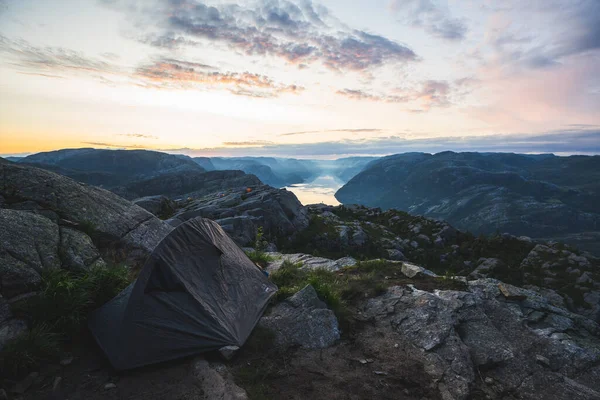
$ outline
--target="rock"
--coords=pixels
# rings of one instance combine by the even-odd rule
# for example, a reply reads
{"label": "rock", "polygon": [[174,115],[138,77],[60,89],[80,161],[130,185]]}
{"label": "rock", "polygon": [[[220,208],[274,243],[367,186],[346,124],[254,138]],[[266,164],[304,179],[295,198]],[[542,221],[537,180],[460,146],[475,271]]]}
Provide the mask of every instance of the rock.
{"label": "rock", "polygon": [[105,266],[105,263],[98,250],[93,243],[90,237],[86,234],[77,230],[65,227],[60,227],[60,236],[61,244],[60,254],[62,258],[62,267],[66,269],[75,270],[85,270],[96,267]]}
{"label": "rock", "polygon": [[104,385],[104,389],[107,390],[109,390],[117,388],[117,385],[113,383],[108,383]]}
{"label": "rock", "polygon": [[60,360],[60,365],[64,366],[68,366],[69,365],[73,362],[74,358],[72,357],[67,357]]}
{"label": "rock", "polygon": [[41,282],[40,273],[45,269],[60,268],[61,262],[59,255],[59,229],[57,225],[45,217],[24,211],[0,209],[0,253],[0,277],[2,277],[2,295],[8,298],[31,291]]}
{"label": "rock", "polygon": [[176,203],[164,195],[157,195],[153,196],[149,196],[136,199],[131,202],[143,208],[154,215],[162,219],[165,219],[173,215],[176,209]]}
{"label": "rock", "polygon": [[479,258],[477,266],[468,276],[473,279],[478,279],[485,278],[492,274],[496,271],[505,267],[504,263],[500,260],[496,258]]}
{"label": "rock", "polygon": [[351,257],[344,257],[337,260],[333,260],[301,253],[291,254],[271,253],[267,253],[273,260],[268,263],[266,270],[271,273],[279,269],[284,262],[289,262],[293,264],[301,264],[301,269],[325,269],[329,271],[337,271],[342,268],[350,266],[356,265],[357,261]]}
{"label": "rock", "polygon": [[359,246],[363,246],[366,242],[368,240],[368,236],[361,227],[357,227],[354,231],[352,235],[352,243],[355,245]]}
{"label": "rock", "polygon": [[239,346],[225,346],[219,349],[219,351],[220,355],[226,360],[230,360],[236,355],[239,350]]}
{"label": "rock", "polygon": [[537,362],[541,365],[542,365],[546,367],[550,367],[550,363],[549,359],[539,354],[535,356],[536,362]]}
{"label": "rock", "polygon": [[62,377],[58,376],[60,377],[56,377],[53,382],[52,389],[55,393],[58,390],[62,381]]}
{"label": "rock", "polygon": [[[578,399],[596,399],[600,388],[600,326],[587,318],[555,306],[544,297],[532,291],[507,285],[493,279],[482,279],[469,282],[464,291],[440,290],[432,293],[408,287],[390,287],[385,294],[368,300],[362,309],[361,318],[372,321],[376,333],[396,339],[404,356],[420,364],[441,398],[462,399],[473,397],[473,389],[487,391],[482,385],[493,385],[495,393],[509,393],[516,398],[530,399],[547,398],[569,399],[569,392]],[[519,303],[506,301],[499,288],[503,285],[526,298]],[[550,332],[570,332],[569,337],[551,337]],[[486,375],[484,382],[475,374],[477,370]],[[536,313],[536,318],[528,318]]]}
{"label": "rock", "polygon": [[0,326],[1,326],[13,316],[8,302],[6,301],[2,295],[0,295]]}
{"label": "rock", "polygon": [[[49,222],[52,218],[40,211],[47,211],[63,220],[69,221],[79,230],[88,233],[98,250],[126,251],[129,264],[134,265],[143,261],[161,239],[173,229],[145,210],[110,192],[96,187],[84,185],[66,177],[42,169],[12,163],[0,165],[0,194],[10,200],[3,205],[4,208],[27,210],[44,216]],[[45,233],[43,237],[49,239],[39,244],[41,253],[48,252],[48,256],[42,258],[45,268],[52,266],[60,266],[60,260],[50,256],[59,243],[58,226],[42,223],[39,227],[28,225],[27,229],[43,229]],[[35,268],[42,262],[25,258],[17,262]],[[56,232],[52,235],[47,235],[50,229]],[[17,218],[14,213],[11,218]]]}
{"label": "rock", "polygon": [[283,189],[276,189],[269,186],[257,184],[251,187],[252,191],[248,193],[246,186],[228,189],[228,194],[223,196],[218,192],[206,194],[199,198],[193,197],[176,212],[175,219],[183,221],[199,216],[212,219],[219,223],[223,228],[239,245],[243,246],[254,241],[258,226],[262,227],[266,237],[289,237],[306,228],[309,223],[308,211],[299,201],[293,193]]}
{"label": "rock", "polygon": [[268,243],[265,249],[265,252],[277,252],[277,247],[275,243]]}
{"label": "rock", "polygon": [[408,262],[402,262],[401,272],[407,277],[412,278],[419,276],[423,276],[438,277],[435,273],[424,268]]}
{"label": "rock", "polygon": [[387,251],[388,255],[388,259],[396,261],[405,261],[406,259],[405,255],[399,250],[395,249],[388,249]]}
{"label": "rock", "polygon": [[518,301],[525,300],[527,297],[524,290],[508,284],[504,283],[498,283],[498,287],[503,296],[508,300],[514,300]]}
{"label": "rock", "polygon": [[23,379],[16,384],[11,391],[14,393],[19,394],[23,394],[29,390],[36,380],[38,378],[39,374],[38,372],[32,372],[29,374]]}
{"label": "rock", "polygon": [[21,334],[27,332],[27,325],[24,320],[15,319],[11,319],[0,325],[0,351],[5,346],[7,342],[17,337]]}
{"label": "rock", "polygon": [[248,396],[244,390],[235,384],[233,378],[224,365],[220,364],[211,364],[203,358],[198,358],[193,363],[193,376],[198,381],[198,385],[202,388],[205,399],[232,400],[247,400]]}
{"label": "rock", "polygon": [[419,234],[416,239],[419,243],[426,245],[431,245],[431,239],[427,236],[423,234]]}
{"label": "rock", "polygon": [[274,332],[275,336],[275,346],[283,350],[293,346],[300,346],[308,349],[325,348],[334,344],[340,337],[337,319],[334,314],[318,297],[313,287],[308,285],[293,296],[275,306],[270,314],[261,318],[259,325]]}

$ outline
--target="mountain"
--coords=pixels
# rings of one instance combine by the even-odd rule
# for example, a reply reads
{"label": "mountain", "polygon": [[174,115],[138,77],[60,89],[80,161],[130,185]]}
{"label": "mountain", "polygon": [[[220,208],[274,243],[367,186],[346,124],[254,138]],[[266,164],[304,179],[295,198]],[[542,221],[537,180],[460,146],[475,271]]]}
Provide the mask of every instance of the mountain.
{"label": "mountain", "polygon": [[6,157],[3,159],[14,162],[18,162],[25,157]]}
{"label": "mountain", "polygon": [[348,157],[346,158],[341,158],[334,161],[333,166],[333,171],[335,176],[336,176],[344,182],[347,182],[363,170],[372,162],[378,159],[378,157]]}
{"label": "mountain", "polygon": [[128,199],[134,199],[142,197],[160,195],[174,198],[182,195],[195,197],[234,188],[262,185],[261,181],[254,175],[246,174],[241,171],[212,171],[204,172],[190,171],[167,173],[152,178],[135,181],[123,186],[111,189],[114,192]]}
{"label": "mountain", "polygon": [[372,162],[360,173],[353,178],[336,193],[336,199],[345,204],[359,204],[386,209],[404,210],[416,215],[423,215],[446,220],[458,228],[477,233],[489,234],[497,231],[548,239],[557,238],[585,249],[598,252],[600,246],[600,156],[582,156],[560,157],[552,155],[533,155],[490,153],[464,153],[444,152],[433,155],[422,153],[409,153],[390,156]]}
{"label": "mountain", "polygon": [[215,157],[210,159],[216,170],[241,170],[249,174],[255,175],[264,183],[276,187],[288,186],[292,184],[305,182],[316,176],[320,173],[320,169],[314,161],[267,157],[237,157],[231,158]]}
{"label": "mountain", "polygon": [[207,171],[211,171],[216,169],[216,168],[209,157],[196,157],[192,158],[195,162]]}
{"label": "mountain", "polygon": [[205,172],[206,171],[189,157],[180,157],[160,152],[141,150],[110,150],[83,148],[81,149],[68,149],[34,154],[21,159],[19,163],[34,165],[70,177],[78,181],[107,188],[115,187],[143,179],[149,179],[164,174],[185,171]]}

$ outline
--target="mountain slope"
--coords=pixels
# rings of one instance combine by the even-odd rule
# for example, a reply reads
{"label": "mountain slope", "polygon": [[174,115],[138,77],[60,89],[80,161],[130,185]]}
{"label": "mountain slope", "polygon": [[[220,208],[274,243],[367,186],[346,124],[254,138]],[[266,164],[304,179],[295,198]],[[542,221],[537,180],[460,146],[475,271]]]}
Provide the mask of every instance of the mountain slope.
{"label": "mountain slope", "polygon": [[204,172],[204,169],[190,158],[177,156],[159,152],[142,150],[108,150],[84,148],[82,149],[66,149],[35,154],[21,159],[19,163],[30,164],[65,175],[82,182],[110,188],[122,185],[136,180],[152,178],[163,174],[184,171]]}
{"label": "mountain slope", "polygon": [[[600,157],[537,155],[464,153],[443,152],[438,154],[410,153],[386,157],[372,163],[337,192],[336,197],[341,203],[354,203],[386,209],[394,208],[412,213],[447,220],[458,228],[478,233],[493,233],[498,231],[540,238],[560,237],[564,241],[577,244],[583,248],[599,251],[598,232],[600,228]],[[584,232],[589,238],[581,237]]]}

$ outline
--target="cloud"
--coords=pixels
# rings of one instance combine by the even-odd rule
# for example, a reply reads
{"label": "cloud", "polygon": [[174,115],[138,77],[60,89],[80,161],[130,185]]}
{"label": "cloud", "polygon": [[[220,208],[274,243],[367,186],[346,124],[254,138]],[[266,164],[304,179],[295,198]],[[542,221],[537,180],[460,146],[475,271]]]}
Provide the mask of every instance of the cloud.
{"label": "cloud", "polygon": [[438,137],[422,139],[408,139],[397,136],[379,138],[361,139],[299,144],[277,144],[255,147],[192,149],[188,148],[163,150],[168,152],[192,155],[217,156],[287,156],[301,158],[334,158],[355,155],[373,155],[380,156],[408,152],[422,152],[435,153],[450,150],[457,151],[500,152],[533,153],[583,154],[600,154],[600,130],[578,130],[574,129],[537,135],[523,134],[501,135],[470,137]]}
{"label": "cloud", "polygon": [[147,146],[139,145],[130,145],[118,144],[103,142],[81,142],[81,144],[87,145],[98,146],[115,148],[122,149],[145,149],[149,148]]}
{"label": "cloud", "polygon": [[154,139],[158,139],[158,137],[153,135],[137,134],[119,134],[119,136],[122,136],[135,138]]}
{"label": "cloud", "polygon": [[423,109],[418,111],[427,111],[433,107],[447,107],[451,105],[450,97],[451,93],[451,88],[449,83],[445,81],[428,80],[421,83],[420,87],[411,89],[399,88],[392,90],[390,94],[377,94],[355,89],[340,89],[336,93],[354,100],[362,100],[392,103],[401,103],[418,102]]}
{"label": "cloud", "polygon": [[383,131],[383,129],[375,128],[361,128],[357,129],[332,129],[326,130],[306,131],[290,132],[277,135],[280,136],[291,136],[309,134],[318,133],[341,132],[347,132],[355,134],[358,133],[374,133]]}
{"label": "cloud", "polygon": [[110,52],[105,52],[101,54],[99,54],[103,57],[110,60],[116,60],[120,59],[120,56],[118,54]]}
{"label": "cloud", "polygon": [[114,73],[118,72],[118,68],[114,65],[99,59],[88,57],[79,52],[60,47],[40,47],[32,45],[28,42],[20,39],[12,40],[4,36],[0,35],[0,53],[4,53],[10,57],[13,65],[27,70],[41,71],[80,72],[91,73]]}
{"label": "cloud", "polygon": [[167,88],[181,88],[186,89],[198,85],[205,87],[226,87],[232,94],[256,97],[276,97],[284,93],[298,93],[305,89],[301,86],[280,84],[275,82],[267,76],[246,72],[239,73],[235,72],[227,72],[209,71],[214,68],[204,64],[189,62],[169,58],[158,60],[151,64],[137,68],[135,73],[136,77]]}
{"label": "cloud", "polygon": [[[206,64],[165,57],[137,67],[133,71],[103,60],[85,56],[79,52],[59,47],[36,47],[24,40],[12,40],[0,35],[0,54],[6,54],[12,65],[18,69],[20,73],[51,78],[64,78],[75,73],[85,74],[106,85],[115,87],[118,83],[108,78],[116,76],[129,79],[127,83],[147,88],[207,89],[228,89],[232,94],[259,98],[276,97],[285,93],[300,93],[305,88],[294,84],[288,85],[275,82],[266,76],[248,72],[219,72],[217,68]],[[105,59],[116,58],[110,53],[102,53]]]}
{"label": "cloud", "polygon": [[444,9],[438,4],[436,0],[392,0],[390,7],[392,11],[402,14],[403,20],[413,26],[422,28],[433,36],[450,41],[460,41],[465,39],[468,29],[465,20],[451,17],[449,11]]}
{"label": "cloud", "polygon": [[224,147],[225,146],[242,147],[253,146],[261,146],[274,145],[275,143],[271,141],[259,140],[255,140],[253,141],[235,141],[223,142]]}
{"label": "cloud", "polygon": [[272,56],[303,67],[313,63],[319,63],[331,69],[341,71],[360,71],[390,63],[402,63],[416,60],[417,56],[410,48],[384,37],[348,27],[333,17],[327,9],[306,0],[298,4],[285,0],[259,0],[252,5],[240,5],[235,3],[208,5],[201,1],[189,0],[155,0],[145,7],[136,7],[133,0],[104,1],[105,3],[132,14],[134,28],[138,29],[140,22],[151,23],[150,32],[141,32],[142,41],[155,46],[172,49],[184,45],[196,45],[198,40],[225,46],[244,55],[259,56]]}
{"label": "cloud", "polygon": [[40,73],[28,72],[19,72],[19,74],[26,75],[34,76],[38,76],[46,78],[65,79],[63,78],[65,77],[56,75]]}
{"label": "cloud", "polygon": [[[535,69],[549,68],[558,66],[564,62],[567,57],[586,54],[600,50],[600,2],[596,0],[581,0],[577,1],[563,0],[550,0],[543,2],[525,2],[514,0],[508,0],[499,8],[495,9],[490,19],[492,21],[485,34],[492,53],[485,59],[489,65],[492,61],[499,65]],[[526,30],[527,34],[523,33],[523,26],[514,22],[521,20],[525,16],[531,16],[528,26]]]}

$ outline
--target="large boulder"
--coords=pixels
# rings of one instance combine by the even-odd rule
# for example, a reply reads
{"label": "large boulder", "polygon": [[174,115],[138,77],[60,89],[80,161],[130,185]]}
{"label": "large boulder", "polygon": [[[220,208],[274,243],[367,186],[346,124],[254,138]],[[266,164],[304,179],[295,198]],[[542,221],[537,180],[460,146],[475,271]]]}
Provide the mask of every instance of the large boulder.
{"label": "large boulder", "polygon": [[262,227],[266,236],[277,237],[291,237],[308,226],[309,222],[308,212],[292,192],[282,189],[278,189],[265,185],[247,187],[231,188],[225,191],[212,193],[198,198],[192,196],[190,199],[184,200],[181,208],[169,222],[175,226],[181,222],[199,216],[217,221],[239,245],[246,245],[254,240],[258,228]]}
{"label": "large boulder", "polygon": [[55,268],[60,268],[62,263],[59,255],[60,237],[58,225],[45,217],[24,211],[0,209],[0,265],[0,286],[3,295],[9,298],[32,290],[41,280],[40,275],[44,269]]}
{"label": "large boulder", "polygon": [[318,297],[312,286],[308,285],[293,296],[274,307],[271,313],[261,318],[259,325],[275,333],[274,345],[278,348],[284,350],[292,346],[299,346],[309,349],[325,348],[333,345],[340,337],[338,322],[334,314]]}
{"label": "large boulder", "polygon": [[[4,199],[3,208],[31,211],[57,223],[69,225],[89,235],[96,246],[105,254],[109,252],[113,255],[125,254],[128,261],[132,263],[141,262],[173,228],[145,210],[108,191],[76,182],[69,178],[41,169],[13,164],[0,164],[0,194]],[[44,233],[43,238],[37,245],[52,246],[59,241],[58,231],[51,235],[49,231]],[[50,225],[44,224],[49,229]]]}
{"label": "large boulder", "polygon": [[166,196],[162,195],[157,195],[153,196],[149,196],[140,198],[133,200],[133,204],[137,205],[143,208],[154,215],[162,219],[166,219],[174,214],[176,206],[175,202],[170,199]]}

